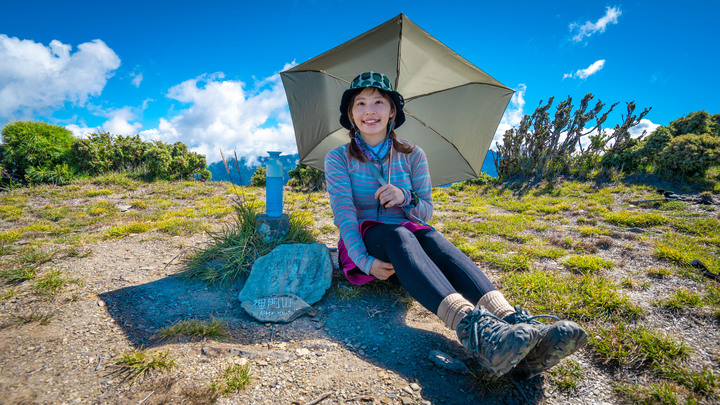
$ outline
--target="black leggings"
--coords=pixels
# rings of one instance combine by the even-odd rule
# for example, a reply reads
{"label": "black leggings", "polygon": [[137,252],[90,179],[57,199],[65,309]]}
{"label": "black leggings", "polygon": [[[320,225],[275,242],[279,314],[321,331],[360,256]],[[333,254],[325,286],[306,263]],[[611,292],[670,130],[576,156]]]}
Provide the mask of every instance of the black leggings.
{"label": "black leggings", "polygon": [[472,260],[435,230],[421,230],[413,233],[403,226],[394,224],[378,224],[367,229],[363,238],[369,254],[378,259],[391,263],[400,282],[412,297],[429,310],[436,314],[442,300],[450,294],[459,293],[474,305],[485,294],[496,289],[487,277]]}

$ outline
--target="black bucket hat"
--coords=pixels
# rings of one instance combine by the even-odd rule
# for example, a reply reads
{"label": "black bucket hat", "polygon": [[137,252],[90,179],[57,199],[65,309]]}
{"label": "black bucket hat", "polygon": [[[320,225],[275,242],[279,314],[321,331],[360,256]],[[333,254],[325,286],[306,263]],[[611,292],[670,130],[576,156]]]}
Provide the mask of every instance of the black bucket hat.
{"label": "black bucket hat", "polygon": [[360,92],[365,88],[377,88],[388,93],[395,104],[395,109],[394,128],[400,127],[405,121],[405,115],[403,110],[404,104],[404,99],[398,92],[394,90],[388,77],[380,73],[371,71],[362,73],[353,79],[349,88],[343,94],[341,99],[340,110],[341,114],[340,118],[340,122],[343,127],[349,130],[354,128],[348,116],[348,109],[349,103],[353,96]]}

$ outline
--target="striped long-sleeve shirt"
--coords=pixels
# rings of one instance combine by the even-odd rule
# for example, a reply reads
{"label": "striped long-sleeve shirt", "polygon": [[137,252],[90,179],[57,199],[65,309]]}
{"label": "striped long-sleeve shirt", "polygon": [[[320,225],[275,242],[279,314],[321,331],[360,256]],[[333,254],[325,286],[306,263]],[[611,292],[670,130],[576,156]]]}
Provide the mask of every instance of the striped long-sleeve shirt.
{"label": "striped long-sleeve shirt", "polygon": [[[360,233],[360,224],[366,220],[374,220],[390,224],[398,224],[408,221],[404,209],[397,206],[378,211],[378,200],[374,198],[375,191],[380,187],[380,183],[367,165],[376,163],[368,162],[364,163],[350,157],[348,153],[348,143],[328,152],[325,161],[325,173],[328,191],[335,224],[339,230],[340,236],[347,249],[350,258],[363,273],[368,274],[375,258],[368,254]],[[403,190],[405,197],[404,206],[411,202],[410,189],[418,195],[419,201],[416,207],[410,209],[411,214],[427,222],[432,216],[431,182],[426,157],[423,151],[417,145],[412,152],[407,154],[394,151],[392,155],[392,165],[390,183]],[[387,158],[382,165],[382,172],[387,179],[389,160]]]}

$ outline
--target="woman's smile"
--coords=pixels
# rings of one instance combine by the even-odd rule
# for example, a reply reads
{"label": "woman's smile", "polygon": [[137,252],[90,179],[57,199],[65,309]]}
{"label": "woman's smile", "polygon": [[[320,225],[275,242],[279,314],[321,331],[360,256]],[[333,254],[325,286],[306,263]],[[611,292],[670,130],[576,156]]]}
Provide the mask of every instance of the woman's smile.
{"label": "woman's smile", "polygon": [[392,101],[388,99],[380,92],[374,88],[364,88],[355,98],[352,105],[350,113],[350,117],[363,138],[372,147],[386,138],[388,124],[394,116],[394,110]]}

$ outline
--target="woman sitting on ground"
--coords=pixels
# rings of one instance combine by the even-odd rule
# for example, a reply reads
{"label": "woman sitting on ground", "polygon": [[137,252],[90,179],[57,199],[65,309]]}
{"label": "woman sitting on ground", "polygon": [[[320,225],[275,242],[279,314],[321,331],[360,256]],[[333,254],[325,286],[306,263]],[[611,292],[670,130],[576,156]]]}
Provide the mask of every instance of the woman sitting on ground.
{"label": "woman sitting on ground", "polygon": [[585,344],[588,336],[579,325],[570,321],[557,321],[552,324],[540,323],[519,307],[513,308],[476,264],[428,224],[432,214],[431,183],[425,155],[421,148],[398,139],[393,130],[404,124],[403,99],[384,74],[367,72],[356,77],[343,95],[340,104],[340,123],[349,130],[350,142],[329,152],[325,160],[326,181],[336,225],[339,229],[341,239],[338,244],[340,264],[348,280],[355,285],[395,277],[414,299],[441,319],[447,327],[455,330],[460,341],[489,373],[499,376],[513,370],[521,377],[532,377],[553,366]]}

